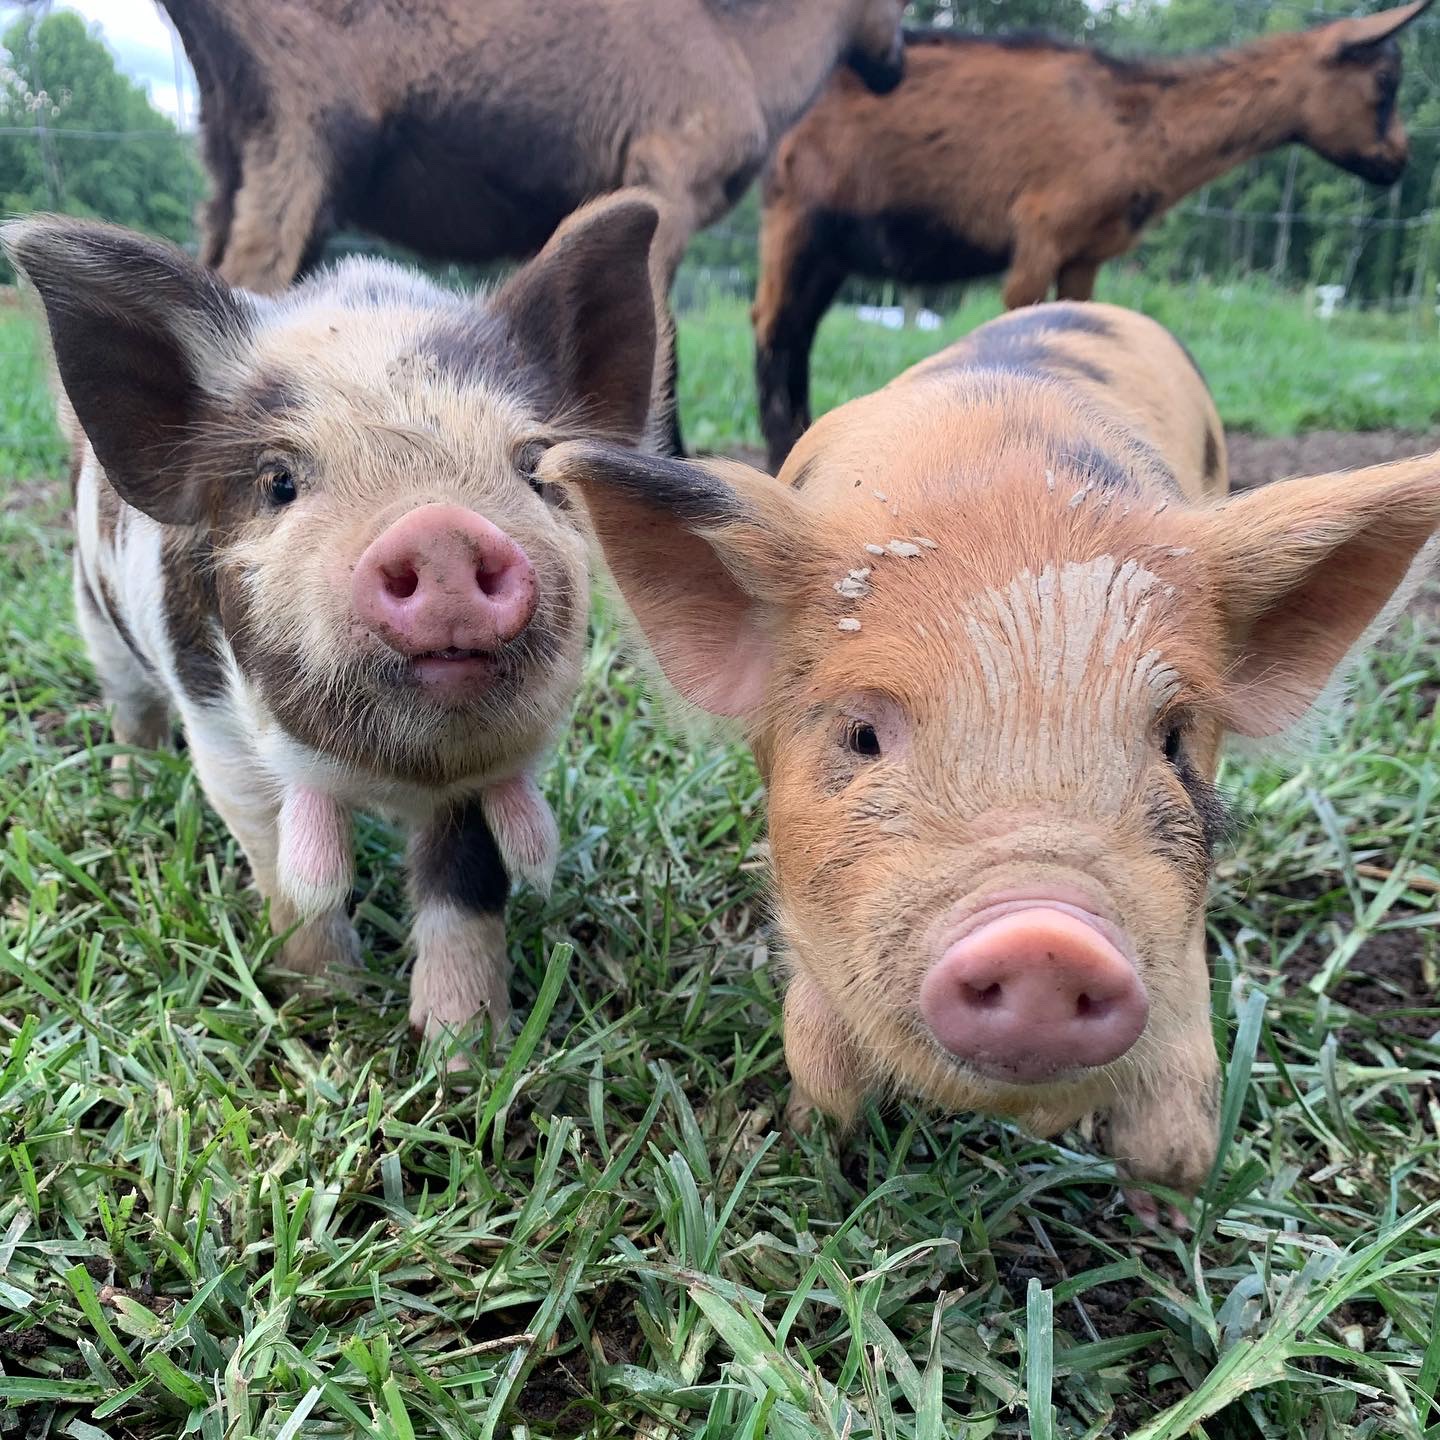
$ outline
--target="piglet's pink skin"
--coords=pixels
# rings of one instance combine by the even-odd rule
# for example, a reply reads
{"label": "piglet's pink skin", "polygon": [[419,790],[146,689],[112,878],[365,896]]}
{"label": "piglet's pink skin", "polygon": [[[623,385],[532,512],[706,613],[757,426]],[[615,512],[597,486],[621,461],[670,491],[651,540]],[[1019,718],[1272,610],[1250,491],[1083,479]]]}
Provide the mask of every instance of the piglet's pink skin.
{"label": "piglet's pink skin", "polygon": [[349,808],[321,790],[296,784],[285,793],[279,812],[279,853],[278,874],[282,890],[300,917],[310,920],[347,903],[353,882],[353,847],[352,820]]}
{"label": "piglet's pink skin", "polygon": [[531,774],[523,773],[485,789],[482,796],[483,811],[505,867],[512,879],[525,881],[543,894],[549,894],[558,857],[559,837],[553,813]]}

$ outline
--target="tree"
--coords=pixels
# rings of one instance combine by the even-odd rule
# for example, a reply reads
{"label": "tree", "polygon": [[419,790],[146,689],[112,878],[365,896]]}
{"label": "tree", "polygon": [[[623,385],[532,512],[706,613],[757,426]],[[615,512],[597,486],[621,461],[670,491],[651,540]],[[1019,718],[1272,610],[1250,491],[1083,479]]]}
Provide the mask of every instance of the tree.
{"label": "tree", "polygon": [[193,238],[193,213],[205,186],[192,141],[150,105],[141,87],[117,71],[113,57],[99,37],[73,12],[58,12],[42,18],[27,13],[5,31],[0,59],[0,127],[13,133],[0,134],[0,209],[12,214],[41,209],[101,218],[183,242]]}

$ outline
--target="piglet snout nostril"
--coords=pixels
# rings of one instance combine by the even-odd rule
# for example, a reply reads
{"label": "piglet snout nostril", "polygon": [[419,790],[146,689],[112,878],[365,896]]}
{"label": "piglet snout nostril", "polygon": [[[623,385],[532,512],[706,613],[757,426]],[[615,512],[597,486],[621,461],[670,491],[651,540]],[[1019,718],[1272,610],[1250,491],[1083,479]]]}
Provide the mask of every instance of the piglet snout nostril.
{"label": "piglet snout nostril", "polygon": [[996,982],[982,988],[966,984],[961,987],[967,1002],[978,1009],[991,1009],[1001,1004],[1005,998],[1002,984]]}
{"label": "piglet snout nostril", "polygon": [[1019,910],[1003,908],[953,942],[925,976],[919,995],[921,1012],[940,1046],[984,1073],[1012,1082],[1037,1083],[1065,1071],[1103,1066],[1122,1056],[1137,1041],[1147,1022],[1149,1001],[1135,966],[1100,929],[1078,913],[1039,903]]}
{"label": "piglet snout nostril", "polygon": [[413,567],[406,565],[395,569],[382,571],[383,583],[386,593],[394,599],[401,600],[410,598],[418,588],[419,578]]}
{"label": "piglet snout nostril", "polygon": [[386,644],[403,655],[421,658],[458,652],[492,652],[512,641],[530,624],[538,603],[539,585],[535,569],[521,545],[484,517],[460,507],[434,504],[412,510],[377,537],[359,559],[352,580],[352,603],[356,617]]}

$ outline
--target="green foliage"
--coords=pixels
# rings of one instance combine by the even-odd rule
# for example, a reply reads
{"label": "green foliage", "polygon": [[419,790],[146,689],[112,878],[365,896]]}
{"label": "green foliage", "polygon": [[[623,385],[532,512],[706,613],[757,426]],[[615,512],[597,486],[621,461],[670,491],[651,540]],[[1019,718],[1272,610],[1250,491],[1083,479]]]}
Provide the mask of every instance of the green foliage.
{"label": "green foliage", "polygon": [[[1440,371],[1435,364],[1435,317],[1343,311],[1327,322],[1308,312],[1300,297],[1264,281],[1181,285],[1153,279],[1138,268],[1115,264],[1102,272],[1096,298],[1148,313],[1183,338],[1206,376],[1227,427],[1283,436],[1311,428],[1427,430],[1440,421]],[[689,443],[702,449],[761,444],[754,398],[752,337],[743,300],[714,296],[683,316],[679,330],[682,413]],[[989,285],[974,287],[934,331],[891,331],[860,321],[852,309],[835,306],[821,324],[813,356],[812,392],[817,415],[856,393],[876,389],[904,369],[1001,312],[998,291]]]}
{"label": "green foliage", "polygon": [[26,12],[4,32],[0,72],[0,127],[24,129],[24,134],[0,134],[0,209],[7,213],[49,210],[101,218],[180,241],[192,238],[192,214],[205,185],[191,139],[178,133],[169,119],[152,109],[141,87],[119,73],[108,49],[74,12],[60,11],[41,18]]}

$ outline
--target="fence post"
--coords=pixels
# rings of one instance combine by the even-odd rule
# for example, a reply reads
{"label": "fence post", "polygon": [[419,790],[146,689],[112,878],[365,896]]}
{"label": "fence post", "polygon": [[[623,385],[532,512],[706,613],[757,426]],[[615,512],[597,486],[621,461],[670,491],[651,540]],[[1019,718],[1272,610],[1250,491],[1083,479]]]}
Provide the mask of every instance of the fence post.
{"label": "fence post", "polygon": [[1293,199],[1300,154],[1298,147],[1291,147],[1287,165],[1280,208],[1280,213],[1272,265],[1272,278],[1277,282],[1283,281],[1287,268],[1290,245]]}
{"label": "fence post", "polygon": [[48,206],[51,211],[58,212],[63,208],[63,195],[58,163],[54,148],[54,143],[44,119],[44,105],[36,109],[36,130],[41,154]]}

